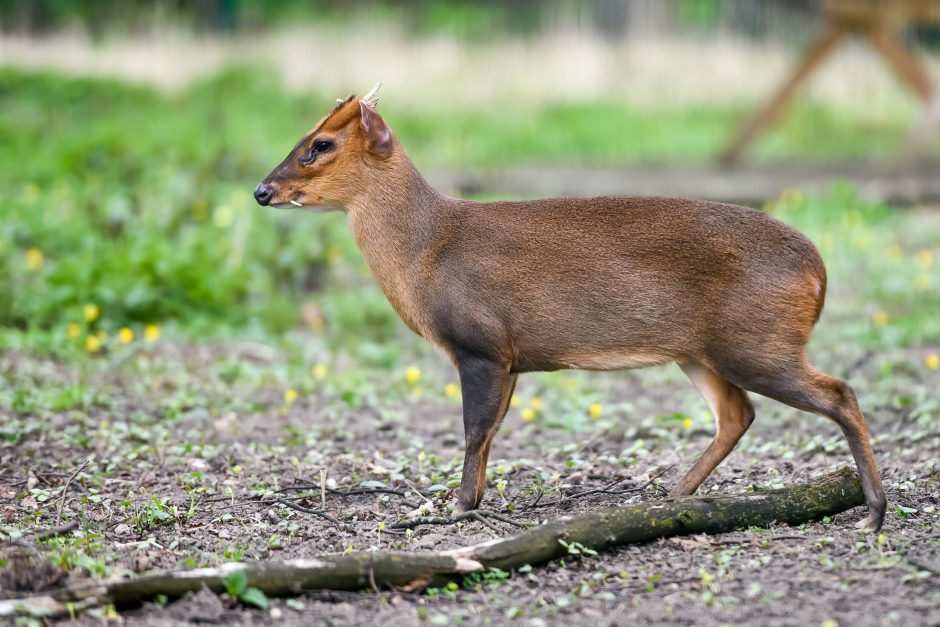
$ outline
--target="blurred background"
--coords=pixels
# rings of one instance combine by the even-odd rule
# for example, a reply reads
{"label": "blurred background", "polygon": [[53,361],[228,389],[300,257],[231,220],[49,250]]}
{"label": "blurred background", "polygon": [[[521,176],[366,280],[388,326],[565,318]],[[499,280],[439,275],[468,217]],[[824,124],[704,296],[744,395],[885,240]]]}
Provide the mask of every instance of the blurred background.
{"label": "blurred background", "polygon": [[836,278],[868,277],[827,306],[853,313],[854,331],[871,341],[921,344],[939,339],[936,256],[939,229],[932,205],[940,194],[936,166],[940,110],[933,85],[940,74],[940,6],[933,0],[482,0],[282,0],[114,1],[0,0],[0,291],[2,347],[97,353],[118,342],[122,328],[138,339],[168,333],[198,339],[232,335],[271,339],[290,332],[314,335],[327,351],[342,345],[367,361],[390,361],[388,339],[408,335],[371,281],[341,216],[277,212],[253,205],[251,190],[340,96],[364,92],[383,79],[380,110],[416,163],[443,192],[480,199],[555,195],[666,194],[706,197],[760,206],[809,233],[822,250]]}
{"label": "blurred background", "polygon": [[[849,533],[860,512],[767,534],[638,546],[606,558],[572,545],[563,566],[523,577],[496,570],[465,578],[460,596],[448,585],[422,595],[312,596],[241,618],[241,622],[312,624],[350,615],[375,624],[542,623],[868,625],[875,621],[862,598],[877,598],[880,623],[937,624],[940,485],[940,72],[940,0],[0,0],[0,599],[12,595],[9,582],[35,588],[159,570],[364,549],[437,550],[490,537],[483,525],[403,535],[384,524],[426,501],[445,509],[462,477],[459,376],[443,356],[401,323],[362,261],[343,216],[256,206],[251,192],[337,100],[383,82],[378,109],[420,170],[443,193],[480,200],[603,195],[679,195],[748,204],[806,233],[823,255],[829,276],[825,309],[808,346],[810,360],[822,371],[850,381],[866,414],[891,507],[883,534]],[[610,503],[657,497],[706,446],[715,429],[708,407],[677,366],[622,373],[552,372],[521,376],[490,461],[486,507],[533,522]],[[834,424],[756,397],[757,422],[703,489],[727,494],[788,485],[851,462],[847,443]],[[209,596],[179,613],[159,602],[127,616],[129,624],[235,619],[234,600]],[[30,626],[51,617],[18,616]]]}

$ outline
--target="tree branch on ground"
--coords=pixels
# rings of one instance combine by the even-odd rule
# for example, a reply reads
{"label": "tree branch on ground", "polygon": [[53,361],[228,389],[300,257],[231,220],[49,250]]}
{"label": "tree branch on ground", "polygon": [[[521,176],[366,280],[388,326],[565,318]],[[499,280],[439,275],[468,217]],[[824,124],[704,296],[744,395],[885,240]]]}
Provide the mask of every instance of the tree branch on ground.
{"label": "tree branch on ground", "polygon": [[296,560],[225,564],[219,567],[151,575],[125,580],[74,584],[46,595],[0,601],[0,618],[37,608],[55,614],[66,614],[70,603],[84,606],[108,603],[121,607],[135,606],[162,595],[171,600],[206,587],[217,593],[225,590],[225,578],[233,572],[244,570],[249,585],[272,597],[294,595],[311,590],[361,590],[393,587],[414,592],[434,582],[492,568],[507,570],[548,562],[572,554],[572,546],[582,554],[669,536],[726,532],[749,527],[782,523],[796,525],[839,513],[866,503],[856,472],[846,468],[805,483],[786,488],[740,495],[690,496],[611,507],[571,517],[561,518],[507,537],[440,553],[378,551]]}

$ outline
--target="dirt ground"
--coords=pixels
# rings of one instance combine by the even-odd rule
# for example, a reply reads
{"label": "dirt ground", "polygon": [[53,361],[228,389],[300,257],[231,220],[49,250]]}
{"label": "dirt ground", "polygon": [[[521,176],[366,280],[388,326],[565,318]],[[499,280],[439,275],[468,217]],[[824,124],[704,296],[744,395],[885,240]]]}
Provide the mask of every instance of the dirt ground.
{"label": "dirt ground", "polygon": [[[12,539],[0,547],[0,596],[8,598],[76,579],[213,565],[228,561],[290,558],[368,549],[444,550],[515,532],[512,526],[494,520],[497,531],[476,522],[395,532],[387,527],[421,503],[440,508],[451,500],[462,457],[462,428],[454,375],[438,356],[420,356],[421,382],[407,383],[399,372],[343,369],[342,363],[312,374],[295,395],[284,388],[293,371],[280,351],[249,344],[190,345],[167,343],[102,358],[88,368],[13,352],[0,357],[5,411],[0,442],[0,530]],[[228,624],[501,624],[514,619],[522,624],[759,625],[940,625],[940,440],[937,374],[917,367],[928,348],[877,355],[845,348],[816,356],[820,366],[851,381],[867,414],[890,505],[882,534],[863,533],[852,526],[865,515],[862,508],[797,528],[749,529],[715,536],[679,537],[532,568],[529,572],[495,573],[455,590],[309,593],[293,599],[272,599],[269,610],[249,609],[207,592],[164,605],[154,603],[121,613],[115,620],[133,625]],[[492,449],[489,486],[483,505],[526,525],[608,505],[658,498],[677,481],[713,435],[704,404],[675,366],[630,373],[522,376],[514,406]],[[756,397],[757,420],[737,449],[704,484],[700,492],[736,493],[801,481],[852,462],[844,439],[832,423]],[[54,527],[60,502],[63,520],[80,520],[79,529],[41,542],[29,534]],[[640,491],[575,498],[575,493],[622,479],[621,488],[640,487],[659,477]],[[270,501],[275,496],[305,507],[326,510],[340,525]],[[75,624],[99,624],[103,617],[84,613]],[[64,494],[67,479],[88,460]]]}

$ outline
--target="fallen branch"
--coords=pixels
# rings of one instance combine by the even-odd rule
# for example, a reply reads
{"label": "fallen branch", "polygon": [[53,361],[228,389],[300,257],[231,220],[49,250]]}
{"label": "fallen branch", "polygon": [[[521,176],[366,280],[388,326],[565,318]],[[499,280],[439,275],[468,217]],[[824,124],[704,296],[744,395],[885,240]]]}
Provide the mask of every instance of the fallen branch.
{"label": "fallen branch", "polygon": [[681,497],[608,508],[574,517],[559,519],[509,538],[451,551],[444,554],[476,560],[489,567],[509,569],[526,564],[538,564],[565,556],[569,551],[558,540],[563,540],[570,545],[576,542],[597,552],[613,546],[684,534],[719,533],[750,526],[766,526],[774,522],[794,525],[832,515],[865,503],[859,480],[853,470],[844,469],[807,483],[782,489],[737,496],[730,495]]}
{"label": "fallen branch", "polygon": [[40,531],[35,533],[32,538],[37,542],[53,538],[64,534],[79,528],[79,521],[74,519],[66,523],[53,528]]}
{"label": "fallen branch", "polygon": [[67,533],[76,529],[79,527],[79,521],[74,519],[56,527],[37,531],[22,537],[7,539],[1,546],[33,546],[31,542],[38,542],[53,538]]}
{"label": "fallen branch", "polygon": [[341,529],[345,527],[342,522],[331,516],[326,512],[305,507],[279,497],[269,501],[262,500],[257,502],[264,504],[278,504],[293,510],[303,513],[314,515],[328,521],[335,526]]}
{"label": "fallen branch", "polygon": [[77,475],[91,462],[87,458],[74,472],[70,474],[64,485],[57,510],[56,519],[56,527],[60,526],[61,522],[62,513],[66,498],[70,485]]}
{"label": "fallen branch", "polygon": [[232,572],[244,569],[250,586],[258,588],[269,596],[287,596],[310,590],[357,590],[398,587],[409,591],[419,589],[440,577],[453,577],[494,567],[507,570],[546,562],[569,555],[570,547],[578,545],[598,551],[615,546],[683,534],[720,533],[751,526],[766,526],[776,522],[794,525],[839,513],[865,503],[858,476],[851,470],[844,469],[807,483],[783,489],[733,496],[691,496],[612,507],[577,516],[559,519],[506,538],[441,553],[372,552],[289,561],[226,564],[221,567],[145,576],[129,580],[74,585],[45,596],[0,601],[0,616],[13,616],[20,608],[39,607],[54,613],[65,612],[67,603],[113,603],[119,607],[136,605],[161,595],[173,600],[205,586],[217,593],[225,589],[225,577]]}
{"label": "fallen branch", "polygon": [[492,511],[484,510],[475,510],[462,513],[456,516],[421,516],[405,519],[389,525],[389,529],[412,529],[422,525],[432,524],[441,525],[450,525],[467,520],[474,520],[482,523],[491,529],[498,532],[500,530],[494,526],[485,519],[489,518],[503,522],[519,528],[526,528],[524,524]]}

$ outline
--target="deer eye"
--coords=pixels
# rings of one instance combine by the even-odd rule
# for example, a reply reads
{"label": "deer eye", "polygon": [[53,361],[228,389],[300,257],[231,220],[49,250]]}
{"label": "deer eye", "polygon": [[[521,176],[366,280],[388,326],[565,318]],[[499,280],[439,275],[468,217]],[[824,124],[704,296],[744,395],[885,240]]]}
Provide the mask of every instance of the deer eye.
{"label": "deer eye", "polygon": [[314,143],[314,147],[306,153],[300,158],[300,163],[304,165],[308,165],[316,159],[317,154],[327,152],[333,149],[334,145],[333,142],[325,140],[319,140]]}

